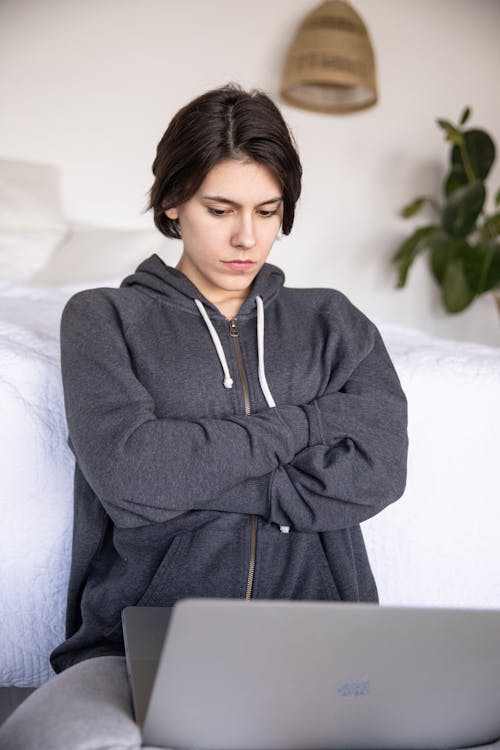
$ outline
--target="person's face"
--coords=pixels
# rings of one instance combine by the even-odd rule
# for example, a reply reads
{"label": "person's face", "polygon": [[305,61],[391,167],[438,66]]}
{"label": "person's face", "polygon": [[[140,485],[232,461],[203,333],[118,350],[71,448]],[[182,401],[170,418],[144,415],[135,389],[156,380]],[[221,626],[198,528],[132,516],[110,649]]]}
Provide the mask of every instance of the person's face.
{"label": "person's face", "polygon": [[251,284],[268,257],[281,225],[283,212],[282,190],[278,180],[267,167],[252,161],[229,159],[219,163],[208,173],[197,192],[187,202],[164,211],[169,218],[179,220],[183,249],[177,268],[189,278],[206,298],[215,304],[246,297],[249,293]]}

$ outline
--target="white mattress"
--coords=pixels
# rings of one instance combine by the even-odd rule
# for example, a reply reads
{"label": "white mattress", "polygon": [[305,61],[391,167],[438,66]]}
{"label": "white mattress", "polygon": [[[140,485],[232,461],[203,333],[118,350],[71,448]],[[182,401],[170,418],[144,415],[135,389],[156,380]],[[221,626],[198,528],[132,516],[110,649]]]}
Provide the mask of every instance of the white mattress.
{"label": "white mattress", "polygon": [[416,331],[392,326],[380,326],[409,402],[409,451],[407,488],[402,499],[362,526],[383,602],[397,604],[481,607],[500,607],[500,546],[498,542],[498,530],[500,526],[500,477],[497,467],[500,445],[500,348],[471,343],[440,340]]}
{"label": "white mattress", "polygon": [[0,288],[0,400],[2,412],[2,429],[0,433],[0,472],[2,476],[0,498],[0,685],[37,686],[51,674],[46,657],[54,645],[62,640],[64,629],[65,595],[69,568],[72,519],[72,485],[73,459],[66,443],[66,427],[63,409],[59,362],[58,328],[61,310],[71,291],[65,289],[37,290],[33,288],[4,284]]}

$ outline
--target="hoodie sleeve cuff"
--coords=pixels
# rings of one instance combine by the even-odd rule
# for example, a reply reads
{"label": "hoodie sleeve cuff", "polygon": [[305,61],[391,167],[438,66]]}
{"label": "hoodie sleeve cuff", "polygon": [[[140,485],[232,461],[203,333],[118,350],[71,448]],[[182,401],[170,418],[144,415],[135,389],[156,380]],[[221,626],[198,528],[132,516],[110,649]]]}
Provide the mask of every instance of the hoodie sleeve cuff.
{"label": "hoodie sleeve cuff", "polygon": [[307,416],[309,425],[309,440],[308,447],[323,444],[325,443],[321,421],[321,415],[317,401],[316,400],[302,407]]}
{"label": "hoodie sleeve cuff", "polygon": [[292,449],[295,455],[308,446],[310,437],[309,432],[309,422],[305,411],[301,406],[287,405],[279,405],[276,409],[277,414],[285,426],[292,437],[293,445]]}

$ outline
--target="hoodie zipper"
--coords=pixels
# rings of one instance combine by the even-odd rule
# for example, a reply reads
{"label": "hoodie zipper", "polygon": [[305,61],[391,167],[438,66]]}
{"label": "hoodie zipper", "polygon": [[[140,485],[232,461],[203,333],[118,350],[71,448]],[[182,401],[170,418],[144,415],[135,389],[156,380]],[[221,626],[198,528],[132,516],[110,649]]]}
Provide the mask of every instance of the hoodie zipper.
{"label": "hoodie zipper", "polygon": [[[235,351],[239,371],[242,385],[244,401],[244,409],[246,417],[250,415],[250,403],[248,385],[243,363],[239,341],[239,332],[237,322],[237,318],[234,318],[229,321],[230,333]],[[256,517],[252,513],[251,518],[251,533],[250,558],[245,597],[245,600],[251,600],[255,567],[256,549]]]}
{"label": "hoodie zipper", "polygon": [[250,415],[250,403],[248,385],[243,365],[243,362],[238,338],[239,336],[239,332],[237,324],[237,318],[232,318],[229,323],[230,327],[230,335],[231,335],[235,351],[242,384],[244,400],[244,409],[246,417]]}

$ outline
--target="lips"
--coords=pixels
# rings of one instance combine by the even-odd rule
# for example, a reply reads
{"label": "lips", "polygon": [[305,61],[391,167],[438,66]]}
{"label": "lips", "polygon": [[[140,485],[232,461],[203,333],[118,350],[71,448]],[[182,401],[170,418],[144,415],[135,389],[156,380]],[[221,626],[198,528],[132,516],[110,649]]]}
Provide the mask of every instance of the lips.
{"label": "lips", "polygon": [[235,259],[228,261],[223,261],[225,265],[235,270],[247,270],[255,266],[255,262],[247,260],[239,260]]}

